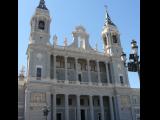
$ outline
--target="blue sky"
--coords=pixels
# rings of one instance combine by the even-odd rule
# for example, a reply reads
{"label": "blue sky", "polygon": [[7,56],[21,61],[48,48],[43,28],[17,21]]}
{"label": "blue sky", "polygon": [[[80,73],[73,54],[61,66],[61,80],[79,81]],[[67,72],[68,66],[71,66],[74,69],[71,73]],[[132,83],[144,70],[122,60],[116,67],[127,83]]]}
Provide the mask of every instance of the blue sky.
{"label": "blue sky", "polygon": [[[57,34],[58,38],[58,44],[63,45],[64,38],[67,37],[69,45],[73,39],[71,34],[75,27],[79,25],[83,25],[90,36],[89,41],[92,47],[95,47],[96,42],[98,42],[98,50],[102,52],[103,43],[101,37],[101,33],[104,22],[105,16],[105,10],[104,5],[107,5],[110,16],[112,20],[117,26],[120,32],[120,37],[122,46],[124,51],[127,55],[127,59],[131,50],[131,45],[130,43],[132,39],[136,40],[139,47],[140,47],[140,0],[45,0],[47,8],[49,9],[51,18],[52,19],[50,29],[50,33],[51,37],[50,40],[52,44],[53,35]],[[18,72],[23,64],[26,68],[27,59],[26,52],[28,45],[29,41],[30,29],[30,20],[35,11],[35,10],[38,5],[40,0],[18,0]],[[138,73],[128,73],[131,87],[138,88],[140,87],[139,82]],[[140,51],[139,54],[140,56]]]}

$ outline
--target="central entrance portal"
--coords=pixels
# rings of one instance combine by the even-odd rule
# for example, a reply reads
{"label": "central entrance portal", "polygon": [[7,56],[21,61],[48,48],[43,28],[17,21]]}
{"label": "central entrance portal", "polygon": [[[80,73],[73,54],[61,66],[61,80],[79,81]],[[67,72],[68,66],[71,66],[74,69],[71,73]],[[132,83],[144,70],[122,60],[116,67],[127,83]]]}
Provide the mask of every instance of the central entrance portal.
{"label": "central entrance portal", "polygon": [[85,120],[85,110],[81,110],[81,120]]}
{"label": "central entrance portal", "polygon": [[62,120],[62,116],[61,113],[57,113],[57,120]]}

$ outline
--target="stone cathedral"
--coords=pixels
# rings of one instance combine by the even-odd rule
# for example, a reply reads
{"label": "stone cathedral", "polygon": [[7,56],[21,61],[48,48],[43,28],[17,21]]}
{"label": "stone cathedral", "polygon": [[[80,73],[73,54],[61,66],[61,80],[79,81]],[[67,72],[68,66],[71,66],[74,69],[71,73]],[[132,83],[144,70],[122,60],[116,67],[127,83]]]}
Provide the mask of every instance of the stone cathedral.
{"label": "stone cathedral", "polygon": [[[101,37],[103,41],[104,48],[104,52],[100,52],[89,44],[89,35],[83,26],[78,26],[72,31],[73,41],[71,44],[67,44],[67,39],[65,38],[63,47],[57,44],[58,38],[55,34],[53,37],[53,45],[50,41],[50,26],[51,20],[49,12],[44,0],[40,0],[39,4],[35,11],[35,12],[30,21],[31,29],[29,43],[26,54],[27,54],[27,76],[24,77],[23,71],[20,72],[18,83],[18,120],[140,120],[140,89],[136,88],[131,88],[129,82],[127,69],[121,59],[121,55],[123,50],[120,39],[120,34],[116,25],[112,21],[106,9],[106,13],[105,22],[101,33]],[[45,117],[42,109],[44,106],[48,106],[49,113]]]}

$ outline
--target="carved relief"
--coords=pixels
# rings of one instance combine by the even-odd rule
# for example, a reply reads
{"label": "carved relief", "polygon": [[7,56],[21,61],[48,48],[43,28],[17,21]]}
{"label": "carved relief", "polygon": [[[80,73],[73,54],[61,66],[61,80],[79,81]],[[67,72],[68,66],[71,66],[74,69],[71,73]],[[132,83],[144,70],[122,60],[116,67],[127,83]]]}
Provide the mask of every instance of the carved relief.
{"label": "carved relief", "polygon": [[129,108],[130,106],[130,101],[129,96],[124,96],[124,95],[120,97],[121,99],[121,110],[124,110]]}
{"label": "carved relief", "polygon": [[40,60],[42,59],[42,54],[40,53],[37,54],[37,59]]}
{"label": "carved relief", "polygon": [[31,102],[36,103],[41,103],[46,102],[46,94],[45,93],[41,93],[35,92],[37,93],[31,93]]}

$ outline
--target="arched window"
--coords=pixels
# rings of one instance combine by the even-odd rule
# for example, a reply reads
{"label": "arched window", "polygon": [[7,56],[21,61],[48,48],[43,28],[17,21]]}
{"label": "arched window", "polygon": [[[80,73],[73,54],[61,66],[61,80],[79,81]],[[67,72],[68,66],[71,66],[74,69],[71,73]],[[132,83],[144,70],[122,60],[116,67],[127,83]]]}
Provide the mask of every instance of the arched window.
{"label": "arched window", "polygon": [[39,21],[39,23],[38,28],[42,30],[44,30],[45,26],[45,25],[44,21]]}
{"label": "arched window", "polygon": [[115,35],[112,36],[113,42],[113,43],[117,43],[118,41],[117,40],[117,36]]}
{"label": "arched window", "polygon": [[104,34],[103,39],[104,45],[107,45],[107,39],[105,35]]}

